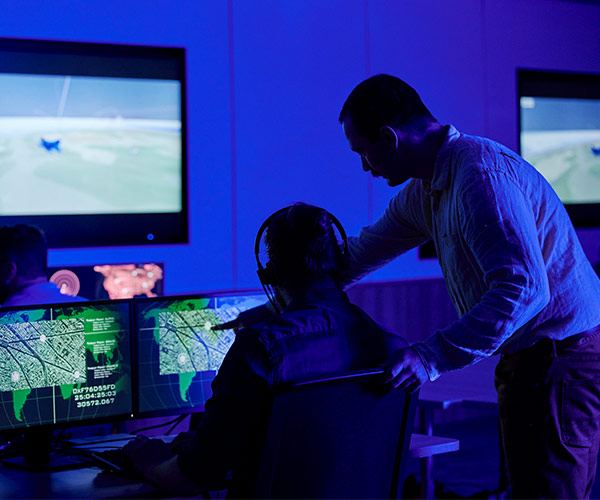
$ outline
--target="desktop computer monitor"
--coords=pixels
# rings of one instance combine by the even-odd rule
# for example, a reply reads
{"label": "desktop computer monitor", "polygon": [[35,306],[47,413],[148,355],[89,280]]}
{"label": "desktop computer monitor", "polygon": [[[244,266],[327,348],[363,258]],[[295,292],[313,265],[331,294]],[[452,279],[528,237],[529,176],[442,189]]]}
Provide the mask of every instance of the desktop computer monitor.
{"label": "desktop computer monitor", "polygon": [[237,291],[166,297],[142,298],[134,300],[135,356],[137,369],[135,411],[137,415],[154,416],[180,414],[202,411],[207,400],[212,394],[211,383],[235,337],[233,330],[211,331],[212,326],[235,318],[241,312],[264,303],[268,300],[262,291]]}
{"label": "desktop computer monitor", "polygon": [[99,301],[44,305],[36,305],[13,308],[0,308],[0,430],[24,429],[61,424],[65,425],[98,423],[132,415],[131,366],[130,301]]}

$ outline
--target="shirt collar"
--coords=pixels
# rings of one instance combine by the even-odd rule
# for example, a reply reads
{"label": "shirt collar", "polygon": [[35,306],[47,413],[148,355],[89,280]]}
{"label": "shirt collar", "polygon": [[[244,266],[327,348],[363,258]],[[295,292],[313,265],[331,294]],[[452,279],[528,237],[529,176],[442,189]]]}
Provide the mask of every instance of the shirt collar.
{"label": "shirt collar", "polygon": [[430,187],[430,191],[441,191],[447,186],[448,182],[450,163],[452,153],[457,140],[461,135],[455,127],[451,125],[447,125],[447,133],[444,141],[437,155],[434,166],[433,178]]}

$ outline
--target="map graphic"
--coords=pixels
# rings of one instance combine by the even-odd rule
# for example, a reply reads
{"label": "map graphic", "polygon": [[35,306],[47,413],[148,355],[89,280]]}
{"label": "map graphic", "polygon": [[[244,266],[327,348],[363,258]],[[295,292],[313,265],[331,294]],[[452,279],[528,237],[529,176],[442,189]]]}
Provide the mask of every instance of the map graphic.
{"label": "map graphic", "polygon": [[167,312],[159,314],[160,330],[159,342],[160,346],[160,375],[169,374],[217,370],[229,348],[235,339],[235,334],[231,331],[212,331],[210,327],[238,316],[235,308],[214,310],[208,309],[193,311]]}
{"label": "map graphic", "polygon": [[110,299],[115,299],[132,298],[138,295],[144,295],[155,298],[156,294],[152,292],[155,286],[157,281],[163,279],[163,272],[161,266],[154,264],[143,264],[140,268],[134,264],[126,264],[122,265],[108,265],[94,266],[94,271],[101,273],[104,277],[103,287],[108,292]]}
{"label": "map graphic", "polygon": [[138,319],[138,348],[140,393],[139,394],[141,412],[153,412],[203,406],[212,393],[210,385],[235,339],[234,330],[213,331],[210,327],[236,318],[240,312],[265,303],[266,296],[255,293],[212,297],[158,298],[139,303],[135,314]]}
{"label": "map graphic", "polygon": [[64,319],[31,323],[0,324],[0,348],[3,352],[0,356],[0,391],[9,391],[47,387],[68,384],[85,383],[87,374],[85,358],[84,323],[82,319]]}
{"label": "map graphic", "polygon": [[76,305],[60,306],[38,306],[34,309],[0,310],[0,429],[6,429],[84,420],[127,414],[131,412],[131,395],[129,337],[129,304],[125,302],[90,303],[81,302]]}

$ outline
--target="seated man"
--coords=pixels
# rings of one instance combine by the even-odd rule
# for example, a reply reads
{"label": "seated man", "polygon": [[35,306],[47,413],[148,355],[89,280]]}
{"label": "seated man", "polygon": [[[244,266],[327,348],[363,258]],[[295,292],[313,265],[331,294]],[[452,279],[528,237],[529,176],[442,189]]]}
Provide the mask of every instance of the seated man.
{"label": "seated man", "polygon": [[12,306],[46,304],[80,301],[84,298],[62,294],[54,283],[49,282],[47,276],[47,246],[46,239],[41,229],[31,225],[20,224],[0,227],[0,305],[6,307]]}
{"label": "seated man", "polygon": [[212,385],[213,395],[207,402],[204,418],[191,440],[176,448],[176,455],[162,441],[139,438],[129,443],[125,449],[141,473],[152,482],[173,494],[192,494],[203,488],[208,488],[232,470],[233,487],[229,489],[229,497],[251,497],[262,444],[269,417],[272,388],[284,382],[331,373],[371,368],[384,363],[392,352],[407,345],[401,337],[386,331],[361,310],[350,303],[339,282],[346,265],[346,256],[335,235],[330,214],[321,208],[303,204],[296,204],[280,211],[267,220],[265,240],[269,262],[265,267],[270,278],[260,277],[273,285],[276,294],[275,305],[283,310],[254,325],[240,329]]}

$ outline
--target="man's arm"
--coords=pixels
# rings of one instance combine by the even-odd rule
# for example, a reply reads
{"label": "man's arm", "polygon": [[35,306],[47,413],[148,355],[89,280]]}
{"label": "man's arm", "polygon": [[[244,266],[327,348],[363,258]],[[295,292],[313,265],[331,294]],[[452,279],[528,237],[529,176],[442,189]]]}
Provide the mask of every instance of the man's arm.
{"label": "man's arm", "polygon": [[225,357],[220,369],[212,384],[213,395],[207,402],[204,417],[193,438],[187,443],[180,446],[175,456],[166,444],[147,439],[141,443],[134,441],[126,446],[126,450],[144,477],[169,492],[177,494],[192,490],[193,484],[200,490],[210,488],[224,479],[228,472],[235,468],[244,477],[246,470],[251,476],[253,464],[247,462],[254,451],[261,451],[256,446],[268,421],[270,387],[267,370],[267,354],[254,331],[243,330],[238,333],[233,344]]}
{"label": "man's arm", "polygon": [[423,219],[425,215],[422,201],[421,182],[413,180],[401,188],[391,201],[381,217],[371,225],[362,228],[358,237],[348,237],[349,269],[344,283],[348,285],[383,266],[395,258],[411,249],[416,247],[429,240]]}
{"label": "man's arm", "polygon": [[124,449],[134,463],[139,473],[146,479],[164,491],[176,495],[189,496],[199,494],[202,490],[198,483],[191,480],[182,473],[177,461],[177,456],[172,453],[169,445],[158,439],[150,439],[144,436],[139,436],[127,444]]}

